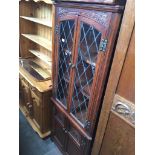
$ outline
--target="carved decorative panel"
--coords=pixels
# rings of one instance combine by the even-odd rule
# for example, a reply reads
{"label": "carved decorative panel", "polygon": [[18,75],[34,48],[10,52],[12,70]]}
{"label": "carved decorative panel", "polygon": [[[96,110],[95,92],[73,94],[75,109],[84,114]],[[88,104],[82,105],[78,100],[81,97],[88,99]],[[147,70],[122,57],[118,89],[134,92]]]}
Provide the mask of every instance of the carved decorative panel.
{"label": "carved decorative panel", "polygon": [[76,15],[77,16],[79,15],[92,19],[98,23],[104,25],[102,26],[108,27],[109,25],[110,20],[111,18],[111,14],[113,13],[109,12],[103,12],[91,10],[76,9],[68,8],[63,8],[59,7],[58,10],[58,16],[61,18],[65,16],[70,16],[74,15],[74,16]]}
{"label": "carved decorative panel", "polygon": [[135,123],[135,109],[134,104],[129,101],[118,95],[115,95],[112,107],[112,110],[122,117],[123,118],[129,122],[134,125]]}

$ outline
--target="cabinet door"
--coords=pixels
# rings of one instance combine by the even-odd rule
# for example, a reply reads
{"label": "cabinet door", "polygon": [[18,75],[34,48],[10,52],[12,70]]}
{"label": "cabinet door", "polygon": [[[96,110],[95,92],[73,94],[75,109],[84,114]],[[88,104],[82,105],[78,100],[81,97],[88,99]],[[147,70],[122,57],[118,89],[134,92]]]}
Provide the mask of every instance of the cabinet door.
{"label": "cabinet door", "polygon": [[30,117],[33,117],[33,108],[31,94],[29,86],[23,81],[21,81],[23,93],[22,98],[23,96],[23,100],[22,103],[23,101],[23,106],[25,106],[27,110],[27,112],[28,112]]}
{"label": "cabinet door", "polygon": [[19,97],[20,105],[24,106],[24,98],[23,87],[21,79],[19,79]]}
{"label": "cabinet door", "polygon": [[[71,105],[70,111],[73,116],[84,128],[88,128],[89,123],[93,120],[89,120],[89,114],[91,110],[96,110],[92,108],[92,106],[94,95],[94,89],[97,85],[97,77],[102,73],[100,69],[104,64],[103,62],[104,56],[103,52],[100,51],[100,48],[102,40],[104,40],[106,44],[106,38],[105,34],[106,30],[102,25],[95,22],[91,19],[90,19],[80,16],[78,20],[78,28],[77,41],[75,52],[75,65],[74,72],[75,70],[74,84],[74,88]],[[98,92],[96,93],[100,93],[102,92]],[[100,103],[95,103],[98,104]]]}
{"label": "cabinet door", "polygon": [[68,129],[67,130],[67,138],[66,153],[69,155],[86,155],[89,147],[88,141],[81,135],[77,129],[76,129],[70,124]]}
{"label": "cabinet door", "polygon": [[53,91],[55,99],[65,108],[67,109],[69,100],[69,94],[71,93],[69,89],[70,89],[71,77],[71,71],[74,52],[75,37],[77,18],[76,16],[62,16],[57,19],[55,30],[56,28],[55,45],[56,51],[54,54],[55,63],[54,74],[54,89]]}
{"label": "cabinet door", "polygon": [[53,106],[54,110],[54,137],[53,135],[54,139],[58,145],[60,147],[61,151],[65,151],[66,149],[66,136],[67,132],[66,127],[66,121],[65,116],[61,113],[54,107]]}
{"label": "cabinet door", "polygon": [[33,115],[34,121],[37,127],[42,130],[42,106],[41,108],[42,105],[40,100],[38,96],[37,96],[32,92],[31,92],[33,104]]}

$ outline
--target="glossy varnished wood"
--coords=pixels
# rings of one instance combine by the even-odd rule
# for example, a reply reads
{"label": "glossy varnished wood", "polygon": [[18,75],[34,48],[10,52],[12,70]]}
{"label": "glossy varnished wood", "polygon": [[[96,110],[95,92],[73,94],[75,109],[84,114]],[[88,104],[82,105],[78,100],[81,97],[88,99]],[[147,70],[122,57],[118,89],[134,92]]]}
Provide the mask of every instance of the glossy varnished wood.
{"label": "glossy varnished wood", "polygon": [[[53,31],[54,38],[53,41],[53,46],[52,51],[54,51],[52,55],[53,61],[53,66],[52,73],[54,81],[53,82],[53,95],[51,99],[52,103],[50,105],[56,107],[60,113],[62,113],[67,121],[72,126],[82,135],[83,139],[86,139],[85,144],[79,149],[83,149],[85,155],[90,153],[90,145],[94,131],[95,125],[96,120],[100,103],[106,80],[111,58],[120,21],[121,17],[121,12],[123,11],[123,7],[121,6],[96,5],[78,3],[56,3],[54,8],[55,12],[55,21],[52,22],[57,30],[58,31]],[[70,19],[74,19],[75,23],[75,28],[73,42],[72,64],[76,66],[78,54],[78,44],[80,36],[80,26],[81,22],[84,22],[101,32],[101,39],[108,39],[108,45],[105,53],[103,52],[99,52],[96,64],[95,73],[93,82],[92,87],[92,91],[90,95],[90,99],[87,116],[87,121],[91,123],[89,127],[87,127],[78,122],[74,116],[70,112],[73,92],[74,90],[74,83],[76,74],[75,73],[76,71],[74,67],[71,69],[70,74],[71,79],[69,81],[69,95],[67,99],[67,103],[66,107],[57,99],[56,95],[58,76],[58,68],[59,60],[58,56],[60,39],[59,32],[60,22],[66,20]],[[66,145],[68,144],[73,145],[71,138],[65,136],[66,138],[64,146],[60,146],[65,152],[67,148]],[[70,155],[74,150],[68,148],[68,154]],[[69,132],[67,125],[64,131]],[[74,152],[78,154],[79,150]],[[72,147],[76,150],[78,148]],[[55,126],[55,123],[52,124]]]}

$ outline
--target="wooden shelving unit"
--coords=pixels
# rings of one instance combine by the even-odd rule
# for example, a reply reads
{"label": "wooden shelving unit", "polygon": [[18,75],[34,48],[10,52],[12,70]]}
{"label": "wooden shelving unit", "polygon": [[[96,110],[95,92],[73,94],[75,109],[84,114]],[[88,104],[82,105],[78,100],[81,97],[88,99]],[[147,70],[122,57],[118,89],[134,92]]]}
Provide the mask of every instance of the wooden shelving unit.
{"label": "wooden shelving unit", "polygon": [[51,58],[48,56],[44,54],[40,51],[36,50],[29,50],[30,52],[43,61],[50,66],[51,66]]}
{"label": "wooden shelving unit", "polygon": [[41,18],[29,17],[25,16],[21,16],[19,17],[27,20],[30,21],[40,24],[41,24],[45,26],[51,27],[52,29],[52,23],[51,25],[52,21],[45,19]]}
{"label": "wooden shelving unit", "polygon": [[51,51],[52,49],[51,50],[52,46],[52,42],[47,39],[42,37],[38,35],[28,34],[23,34],[21,35],[32,41],[45,48],[46,48],[46,49]]}
{"label": "wooden shelving unit", "polygon": [[51,76],[52,56],[52,8],[53,8],[51,0],[23,0],[19,2],[19,26],[20,30],[19,43],[20,61],[19,59],[20,87],[20,100],[23,102],[20,102],[20,108],[23,113],[34,130],[38,133],[41,138],[45,138],[46,136],[50,135],[50,121],[51,123],[50,116],[50,109],[49,104],[51,94],[52,86]]}
{"label": "wooden shelving unit", "polygon": [[52,2],[48,0],[43,0],[39,1],[33,0],[35,1],[24,1],[22,2],[22,6],[20,8],[20,54],[22,58],[33,57],[34,57],[35,61],[37,60],[39,64],[39,65],[43,66],[43,69],[47,70],[51,75],[51,68],[52,62],[51,58],[52,52],[52,6]]}

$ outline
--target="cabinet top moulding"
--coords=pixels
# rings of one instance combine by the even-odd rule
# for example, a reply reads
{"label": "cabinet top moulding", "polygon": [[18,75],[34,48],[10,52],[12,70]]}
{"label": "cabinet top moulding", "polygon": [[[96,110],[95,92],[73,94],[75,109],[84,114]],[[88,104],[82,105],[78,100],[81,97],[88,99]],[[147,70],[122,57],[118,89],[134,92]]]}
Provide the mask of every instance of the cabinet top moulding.
{"label": "cabinet top moulding", "polygon": [[21,1],[29,1],[40,2],[44,2],[48,4],[53,4],[53,1],[51,0],[18,0]]}
{"label": "cabinet top moulding", "polygon": [[64,2],[60,1],[56,1],[55,6],[59,7],[72,8],[76,8],[76,10],[79,9],[83,12],[82,9],[85,9],[93,11],[103,11],[115,13],[122,13],[124,9],[124,6],[122,5],[113,5],[99,4],[95,5],[88,3],[76,3],[74,2],[70,3],[72,2],[69,3],[68,1]]}
{"label": "cabinet top moulding", "polygon": [[45,26],[47,26],[51,28],[52,28],[52,21],[45,19],[37,18],[33,17],[21,16],[19,17],[27,20],[30,21],[40,24],[41,24]]}
{"label": "cabinet top moulding", "polygon": [[23,34],[21,35],[32,41],[40,45],[50,51],[52,51],[52,48],[51,50],[52,46],[52,41],[49,40],[42,37],[38,35],[28,34]]}

